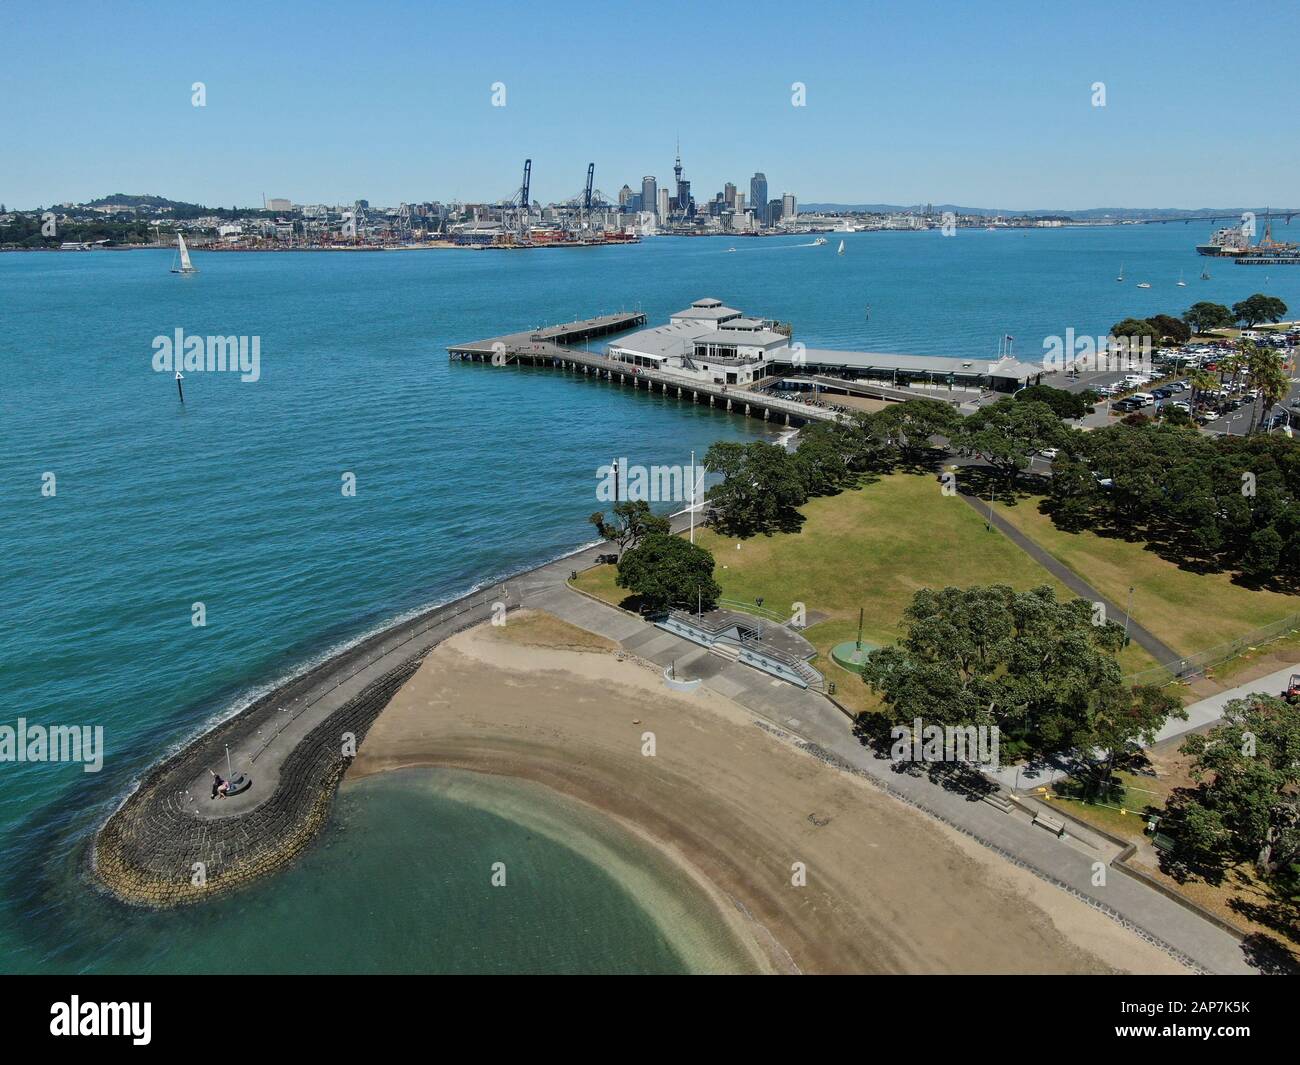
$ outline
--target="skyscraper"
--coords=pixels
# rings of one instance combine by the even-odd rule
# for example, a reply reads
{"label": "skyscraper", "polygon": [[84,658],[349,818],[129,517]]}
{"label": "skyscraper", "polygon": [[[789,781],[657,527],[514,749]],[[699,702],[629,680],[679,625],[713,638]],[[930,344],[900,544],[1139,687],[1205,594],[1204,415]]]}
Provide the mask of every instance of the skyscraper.
{"label": "skyscraper", "polygon": [[766,208],[768,201],[768,191],[767,180],[764,173],[757,171],[751,179],[749,201],[759,215],[759,221],[764,225],[771,225]]}
{"label": "skyscraper", "polygon": [[728,182],[724,186],[723,201],[726,206],[735,209],[737,189],[733,183]]}
{"label": "skyscraper", "polygon": [[656,212],[658,208],[658,201],[657,182],[655,177],[651,175],[643,176],[641,198],[642,210]]}
{"label": "skyscraper", "polygon": [[795,194],[783,193],[782,214],[783,218],[795,218],[797,214],[797,206]]}

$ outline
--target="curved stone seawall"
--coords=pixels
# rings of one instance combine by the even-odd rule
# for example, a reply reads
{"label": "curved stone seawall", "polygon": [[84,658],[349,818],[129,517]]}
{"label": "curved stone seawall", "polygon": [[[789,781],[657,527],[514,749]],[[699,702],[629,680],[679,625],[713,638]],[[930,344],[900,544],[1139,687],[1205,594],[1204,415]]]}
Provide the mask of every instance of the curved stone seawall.
{"label": "curved stone seawall", "polygon": [[[201,902],[284,867],[304,849],[324,824],[334,792],[370,726],[434,645],[452,634],[492,618],[495,609],[486,592],[477,594],[380,632],[276,689],[196,739],[155,767],[99,830],[90,855],[93,873],[120,901],[161,908]],[[246,771],[254,783],[247,793],[222,800],[211,799],[209,767],[224,770],[227,746],[235,753],[235,772]],[[502,590],[495,598],[513,608],[519,604]]]}
{"label": "curved stone seawall", "polygon": [[250,813],[229,818],[206,820],[196,817],[181,786],[208,765],[208,741],[226,741],[244,722],[237,718],[195,742],[156,768],[117,813],[106,823],[95,844],[95,869],[101,880],[119,898],[132,903],[163,907],[202,901],[275,871],[291,861],[314,837],[326,819],[333,794],[350,760],[342,754],[341,734],[351,731],[359,745],[370,725],[421,662],[422,655],[390,672],[313,730],[284,760],[280,785],[272,797]]}

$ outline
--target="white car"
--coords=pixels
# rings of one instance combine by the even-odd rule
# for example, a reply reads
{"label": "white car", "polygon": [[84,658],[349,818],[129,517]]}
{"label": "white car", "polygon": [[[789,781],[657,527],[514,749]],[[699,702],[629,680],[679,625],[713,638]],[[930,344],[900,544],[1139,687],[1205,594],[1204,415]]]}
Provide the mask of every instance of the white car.
{"label": "white car", "polygon": [[1039,457],[1049,460],[1054,460],[1059,454],[1059,449],[1054,447],[1049,447],[1038,452]]}

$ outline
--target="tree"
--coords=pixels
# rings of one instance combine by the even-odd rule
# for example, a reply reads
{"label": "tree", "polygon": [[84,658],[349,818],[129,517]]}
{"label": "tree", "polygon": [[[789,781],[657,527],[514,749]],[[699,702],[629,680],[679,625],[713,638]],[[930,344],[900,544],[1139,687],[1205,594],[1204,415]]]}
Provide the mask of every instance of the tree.
{"label": "tree", "polygon": [[1094,394],[1090,392],[1074,393],[1047,385],[1037,384],[1022,389],[1014,394],[1013,398],[1019,402],[1039,402],[1047,404],[1060,419],[1081,419],[1092,409],[1088,399]]}
{"label": "tree", "polygon": [[1273,877],[1300,860],[1300,708],[1272,696],[1253,694],[1225,705],[1222,721],[1207,734],[1189,736],[1180,750],[1195,757],[1190,771],[1198,787],[1178,790],[1169,802],[1168,831],[1193,860],[1205,866],[1222,868],[1237,861],[1252,861],[1261,876]]}
{"label": "tree", "polygon": [[1158,333],[1163,338],[1167,338],[1180,343],[1185,343],[1190,340],[1192,333],[1190,326],[1182,320],[1168,315],[1160,314],[1145,319]]}
{"label": "tree", "polygon": [[1207,301],[1200,301],[1191,306],[1182,316],[1184,321],[1198,334],[1205,334],[1217,329],[1231,328],[1235,320],[1232,312],[1224,305]]}
{"label": "tree", "polygon": [[855,480],[849,463],[857,455],[858,445],[853,428],[836,423],[818,422],[806,425],[801,432],[795,458],[806,491],[809,496],[820,496],[834,494]]}
{"label": "tree", "polygon": [[1278,322],[1287,312],[1287,305],[1281,299],[1257,293],[1233,305],[1232,310],[1233,317],[1242,322],[1249,328],[1263,321]]}
{"label": "tree", "polygon": [[1161,335],[1158,329],[1145,320],[1129,317],[1111,326],[1111,336],[1127,341],[1129,354],[1135,353],[1141,350],[1145,342],[1149,345],[1153,346],[1161,340]]}
{"label": "tree", "polygon": [[721,587],[713,580],[714,560],[710,552],[679,537],[656,532],[647,536],[620,559],[617,569],[616,585],[627,589],[639,599],[642,611],[649,614],[663,614],[673,607],[692,610],[698,607],[712,610],[721,594]]}
{"label": "tree", "polygon": [[1250,376],[1252,385],[1259,393],[1259,399],[1254,405],[1252,417],[1252,432],[1259,427],[1265,414],[1289,394],[1291,381],[1288,374],[1283,368],[1280,357],[1273,349],[1244,340],[1239,350],[1239,359]]}
{"label": "tree", "polygon": [[[904,634],[896,645],[873,652],[863,669],[864,680],[883,697],[889,722],[911,724],[915,718],[940,726],[996,725],[1002,733],[1040,751],[1058,750],[1084,742],[1101,730],[1101,709],[1118,719],[1122,699],[1116,694],[1099,707],[1096,695],[1122,683],[1116,656],[1123,643],[1123,629],[1112,622],[1094,624],[1091,603],[1080,598],[1060,603],[1049,585],[1021,593],[1004,586],[918,590],[903,616]],[[1146,721],[1137,711],[1130,712],[1132,719]]]}
{"label": "tree", "polygon": [[648,535],[655,533],[667,533],[671,527],[669,519],[654,515],[651,511],[648,503],[642,500],[618,502],[613,507],[614,522],[606,522],[604,512],[594,512],[588,519],[595,527],[602,539],[614,542],[617,546],[619,555]]}
{"label": "tree", "polygon": [[1214,389],[1218,386],[1218,382],[1211,370],[1197,369],[1188,378],[1192,393],[1192,400],[1191,407],[1195,408],[1202,392]]}
{"label": "tree", "polygon": [[1070,430],[1063,425],[1051,407],[1044,403],[1035,401],[1021,402],[1006,398],[992,405],[981,408],[965,420],[953,441],[963,455],[979,457],[1003,473],[1012,485],[1018,471],[1027,467],[1033,455],[1046,448],[1066,446],[1070,438]]}
{"label": "tree", "polygon": [[876,413],[872,419],[872,424],[888,443],[898,448],[903,458],[915,466],[929,453],[931,437],[951,435],[961,423],[961,416],[950,404],[929,398],[912,400],[890,405]]}
{"label": "tree", "polygon": [[1187,719],[1188,715],[1181,702],[1176,696],[1154,686],[1128,687],[1119,682],[1107,681],[1093,693],[1087,704],[1087,722],[1078,734],[1079,745],[1086,750],[1100,749],[1106,752],[1100,771],[1100,779],[1104,787],[1109,784],[1121,755],[1140,746],[1151,746],[1168,718]]}
{"label": "tree", "polygon": [[759,441],[746,444],[725,441],[712,444],[705,456],[704,465],[707,470],[724,474],[724,481],[708,490],[707,497],[719,510],[719,526],[730,534],[747,535],[757,532],[767,533],[797,527],[798,517],[795,509],[807,500],[803,468],[782,446]]}

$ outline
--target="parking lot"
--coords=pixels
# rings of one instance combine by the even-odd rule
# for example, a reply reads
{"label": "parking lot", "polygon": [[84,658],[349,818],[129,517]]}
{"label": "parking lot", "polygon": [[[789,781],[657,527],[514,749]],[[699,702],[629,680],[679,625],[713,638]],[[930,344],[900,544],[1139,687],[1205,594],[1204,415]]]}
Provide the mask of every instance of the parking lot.
{"label": "parking lot", "polygon": [[[1226,435],[1245,435],[1254,423],[1256,399],[1246,374],[1224,375],[1214,388],[1200,390],[1193,408],[1190,375],[1200,369],[1219,377],[1219,361],[1234,349],[1224,343],[1197,343],[1156,351],[1149,370],[1141,373],[1131,370],[1096,371],[1065,375],[1051,384],[1075,393],[1090,389],[1101,396],[1094,413],[1078,422],[1083,428],[1098,428],[1132,412],[1152,417],[1160,416],[1168,406],[1177,406],[1194,419],[1203,432]],[[1291,368],[1291,390],[1284,400],[1263,415],[1260,431],[1275,431],[1300,428],[1300,376],[1295,375],[1296,333],[1287,341],[1273,342],[1285,364]]]}

